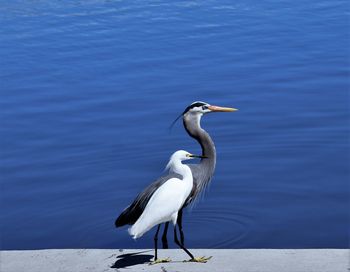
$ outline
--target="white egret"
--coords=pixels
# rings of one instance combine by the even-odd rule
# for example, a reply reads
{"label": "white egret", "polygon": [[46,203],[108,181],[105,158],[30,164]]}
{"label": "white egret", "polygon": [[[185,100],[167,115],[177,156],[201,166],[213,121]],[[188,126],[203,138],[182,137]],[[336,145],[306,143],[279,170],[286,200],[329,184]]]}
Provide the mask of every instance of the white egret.
{"label": "white egret", "polygon": [[[157,234],[161,223],[172,221],[174,228],[174,233],[175,243],[181,247],[191,258],[194,261],[199,261],[199,259],[194,258],[192,254],[181,244],[177,238],[176,228],[176,224],[179,210],[182,208],[186,200],[190,194],[193,188],[193,177],[189,166],[182,164],[182,161],[197,158],[207,158],[204,156],[200,156],[191,154],[183,150],[179,150],[172,155],[166,168],[169,172],[177,174],[181,176],[181,178],[174,177],[169,179],[158,188],[152,195],[140,217],[138,219],[128,230],[129,234],[135,239],[139,238],[154,226],[158,225]],[[158,260],[157,251],[157,240],[155,240],[155,254],[154,263],[170,261],[169,259],[164,259]]]}

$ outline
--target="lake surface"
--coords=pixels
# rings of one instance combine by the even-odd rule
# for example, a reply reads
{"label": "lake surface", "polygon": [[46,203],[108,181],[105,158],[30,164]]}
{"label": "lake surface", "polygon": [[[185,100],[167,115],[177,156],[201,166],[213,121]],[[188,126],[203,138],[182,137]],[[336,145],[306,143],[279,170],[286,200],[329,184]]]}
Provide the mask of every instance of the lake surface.
{"label": "lake surface", "polygon": [[[142,189],[161,175],[170,155],[179,148],[200,154],[200,146],[187,135],[180,122],[169,132],[169,125],[192,101],[201,100],[216,105],[236,107],[240,111],[233,113],[213,113],[203,117],[202,125],[212,136],[217,148],[217,168],[210,187],[204,198],[183,215],[187,246],[198,248],[342,248],[348,247],[349,210],[349,1],[240,1],[65,1],[3,1],[0,6],[1,114],[0,125],[1,147],[1,248],[6,249],[72,248],[148,248],[153,246],[153,230],[134,243],[125,229],[114,229],[114,220]],[[170,231],[169,240],[174,240]]]}

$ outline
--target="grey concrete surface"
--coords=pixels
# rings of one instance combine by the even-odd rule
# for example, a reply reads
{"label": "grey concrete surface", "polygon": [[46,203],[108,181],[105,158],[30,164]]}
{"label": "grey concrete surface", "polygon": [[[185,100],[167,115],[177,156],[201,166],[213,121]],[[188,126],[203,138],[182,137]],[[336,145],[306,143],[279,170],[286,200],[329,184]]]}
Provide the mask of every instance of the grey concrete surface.
{"label": "grey concrete surface", "polygon": [[131,249],[126,250],[118,249],[51,249],[45,250],[0,251],[0,272],[84,272],[88,271],[101,272],[117,271],[144,272],[200,272],[264,272],[350,272],[349,257],[349,250],[345,249],[193,249],[194,256],[213,256],[207,263],[185,263],[181,261],[188,259],[187,255],[183,251],[176,249],[160,250],[159,255],[160,258],[170,257],[173,262],[153,265],[149,265],[149,261],[153,258],[153,250]]}

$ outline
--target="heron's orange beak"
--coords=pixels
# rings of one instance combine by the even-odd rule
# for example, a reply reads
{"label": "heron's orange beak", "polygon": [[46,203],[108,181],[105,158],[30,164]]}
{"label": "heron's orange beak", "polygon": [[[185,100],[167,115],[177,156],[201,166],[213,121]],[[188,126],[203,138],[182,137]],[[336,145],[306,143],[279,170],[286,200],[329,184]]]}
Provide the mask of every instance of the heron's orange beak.
{"label": "heron's orange beak", "polygon": [[238,111],[238,109],[234,108],[223,107],[211,105],[212,106],[208,106],[208,109],[212,111],[213,112],[231,112]]}

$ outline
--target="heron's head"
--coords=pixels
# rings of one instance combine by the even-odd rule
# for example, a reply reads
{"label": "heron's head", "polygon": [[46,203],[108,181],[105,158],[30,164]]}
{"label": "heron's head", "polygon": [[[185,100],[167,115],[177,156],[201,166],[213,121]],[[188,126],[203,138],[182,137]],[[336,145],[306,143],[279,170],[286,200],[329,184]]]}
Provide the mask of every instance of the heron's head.
{"label": "heron's head", "polygon": [[199,101],[195,101],[197,102],[194,102],[185,109],[183,113],[183,116],[191,114],[198,115],[202,115],[207,113],[216,112],[230,112],[237,111],[237,109],[233,108],[224,107],[211,105],[205,102]]}
{"label": "heron's head", "polygon": [[200,120],[203,115],[208,113],[215,112],[231,112],[236,111],[239,109],[224,107],[211,105],[205,102],[199,101],[195,101],[186,108],[183,113],[176,118],[171,125],[170,128],[172,128],[175,123],[176,123],[182,116],[186,127],[186,123],[196,123],[199,125]]}

